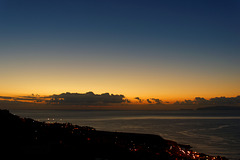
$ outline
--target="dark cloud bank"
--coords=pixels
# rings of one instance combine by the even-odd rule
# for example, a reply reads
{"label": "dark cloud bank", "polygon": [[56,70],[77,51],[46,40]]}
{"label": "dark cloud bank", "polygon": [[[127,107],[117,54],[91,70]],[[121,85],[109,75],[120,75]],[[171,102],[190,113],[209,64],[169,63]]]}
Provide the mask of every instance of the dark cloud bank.
{"label": "dark cloud bank", "polygon": [[41,96],[32,94],[31,96],[24,96],[14,97],[0,96],[0,102],[22,103],[36,103],[43,102],[48,104],[71,105],[105,105],[126,103],[130,103],[130,102],[127,98],[126,100],[124,95],[116,95],[107,93],[99,94],[94,94],[93,92],[81,93],[71,93],[68,92],[57,95],[58,94],[42,97]]}
{"label": "dark cloud bank", "polygon": [[0,100],[1,99],[0,101],[5,101],[19,102],[23,102],[25,101],[32,102],[36,103],[34,102],[41,102],[45,101],[46,97],[40,97],[37,93],[36,95],[32,94],[31,96],[24,96],[14,97],[0,96]]}
{"label": "dark cloud bank", "polygon": [[142,99],[138,97],[133,98],[139,103],[130,102],[128,99],[126,99],[124,95],[118,94],[108,94],[110,93],[94,94],[93,92],[81,93],[71,93],[67,92],[65,93],[57,94],[46,96],[34,95],[13,97],[7,96],[0,96],[0,108],[31,108],[53,108],[72,109],[70,108],[79,109],[88,109],[88,106],[94,106],[99,109],[103,109],[104,107],[108,109],[143,109],[141,110],[150,109],[162,109],[171,110],[183,108],[191,109],[195,109],[200,107],[209,106],[240,106],[240,96],[232,97],[215,97],[210,99],[206,99],[201,97],[197,97],[193,100],[176,101],[175,103],[170,104],[161,100],[156,98]]}
{"label": "dark cloud bank", "polygon": [[204,98],[200,97],[197,97],[193,100],[187,100],[180,102],[178,101],[173,104],[180,105],[235,105],[240,104],[240,96],[235,96],[237,97],[218,97],[212,98],[208,100]]}
{"label": "dark cloud bank", "polygon": [[53,104],[73,105],[102,105],[119,104],[124,102],[128,102],[130,101],[123,99],[126,97],[123,95],[116,95],[107,93],[99,94],[95,94],[92,92],[88,92],[83,94],[77,93],[72,93],[66,92],[68,93],[63,93],[58,95],[54,95],[50,96],[51,99],[47,101],[48,103]]}

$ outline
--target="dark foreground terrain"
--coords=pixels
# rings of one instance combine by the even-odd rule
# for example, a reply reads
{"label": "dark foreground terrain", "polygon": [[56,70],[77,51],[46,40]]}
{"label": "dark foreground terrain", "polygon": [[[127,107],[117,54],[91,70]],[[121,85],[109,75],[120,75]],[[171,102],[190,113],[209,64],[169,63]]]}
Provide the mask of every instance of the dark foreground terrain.
{"label": "dark foreground terrain", "polygon": [[0,110],[0,152],[1,156],[5,156],[14,155],[19,157],[32,155],[37,156],[49,155],[58,157],[67,156],[78,157],[78,159],[101,160],[153,160],[174,160],[191,159],[226,160],[226,158],[220,157],[209,156],[205,154],[191,151],[189,145],[180,145],[175,142],[164,139],[156,135],[113,132],[97,131],[91,127],[73,125],[69,123],[51,123],[39,122],[29,118],[21,118],[10,113],[6,110]]}

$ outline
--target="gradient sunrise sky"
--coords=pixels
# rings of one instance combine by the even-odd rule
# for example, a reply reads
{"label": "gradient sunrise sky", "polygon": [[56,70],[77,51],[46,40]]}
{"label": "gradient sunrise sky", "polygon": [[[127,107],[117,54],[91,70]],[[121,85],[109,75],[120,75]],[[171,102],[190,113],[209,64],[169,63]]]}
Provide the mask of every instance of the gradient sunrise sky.
{"label": "gradient sunrise sky", "polygon": [[0,95],[23,95],[36,94],[45,95],[58,94],[66,92],[81,93],[91,91],[95,93],[105,93],[122,94],[129,98],[139,97],[144,98],[153,97],[168,100],[192,98],[199,96],[206,98],[220,96],[235,96],[240,94],[240,1],[236,0],[154,0],[45,0],[0,0]]}

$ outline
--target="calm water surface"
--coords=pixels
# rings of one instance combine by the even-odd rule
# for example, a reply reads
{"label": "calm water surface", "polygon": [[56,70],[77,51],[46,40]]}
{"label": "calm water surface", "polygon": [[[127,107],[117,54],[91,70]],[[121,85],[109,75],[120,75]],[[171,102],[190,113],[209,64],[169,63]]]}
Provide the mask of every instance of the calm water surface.
{"label": "calm water surface", "polygon": [[212,155],[219,155],[224,156],[232,160],[240,160],[240,111],[220,111],[216,112],[200,111],[92,111],[46,110],[12,110],[11,112],[22,117],[29,117],[40,121],[63,122],[68,122],[82,126],[90,126],[96,128],[97,130],[114,131],[124,132],[143,133],[154,134],[159,135],[166,139],[173,140],[179,143],[191,145],[195,151],[201,152]]}

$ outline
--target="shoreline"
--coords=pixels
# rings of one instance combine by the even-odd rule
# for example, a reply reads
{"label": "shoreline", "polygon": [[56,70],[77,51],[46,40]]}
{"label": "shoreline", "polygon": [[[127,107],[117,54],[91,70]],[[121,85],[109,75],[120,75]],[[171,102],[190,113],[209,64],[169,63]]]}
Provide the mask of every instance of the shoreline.
{"label": "shoreline", "polygon": [[2,129],[3,131],[1,137],[3,144],[4,153],[9,152],[11,147],[11,152],[16,152],[22,155],[35,154],[33,155],[54,154],[72,154],[76,152],[79,152],[90,159],[104,158],[107,159],[161,159],[206,159],[227,160],[227,158],[217,156],[217,157],[195,152],[191,150],[191,146],[179,144],[176,142],[170,140],[166,140],[157,135],[119,132],[115,132],[99,131],[91,127],[74,125],[69,123],[49,123],[36,121],[30,118],[21,118],[18,116],[12,114],[7,110],[0,110],[0,116]]}

